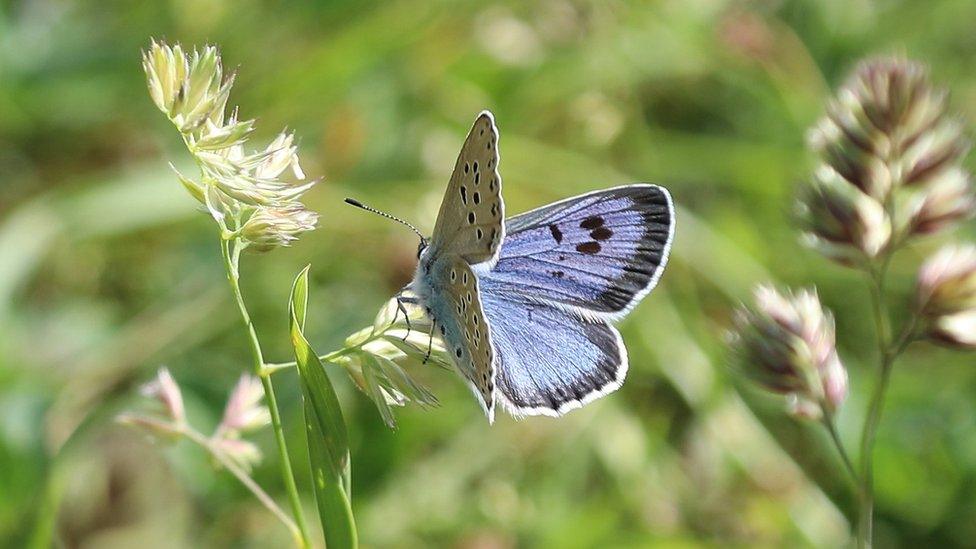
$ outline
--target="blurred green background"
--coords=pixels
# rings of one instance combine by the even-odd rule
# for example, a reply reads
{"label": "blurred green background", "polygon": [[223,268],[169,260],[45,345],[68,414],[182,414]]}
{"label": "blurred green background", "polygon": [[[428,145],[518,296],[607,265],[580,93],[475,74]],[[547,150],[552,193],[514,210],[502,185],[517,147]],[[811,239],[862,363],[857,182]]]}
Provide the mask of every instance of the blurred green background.
{"label": "blurred green background", "polygon": [[[581,192],[640,180],[668,185],[679,206],[677,240],[664,282],[621,326],[633,363],[622,391],[560,419],[500,420],[491,428],[457,376],[431,368],[415,372],[443,401],[440,409],[401,409],[397,432],[384,427],[373,405],[339,372],[334,376],[352,436],[354,503],[364,547],[458,547],[837,546],[846,543],[849,496],[821,437],[779,414],[779,404],[737,387],[726,366],[722,337],[730,309],[759,280],[816,286],[837,316],[839,347],[851,375],[853,393],[840,414],[842,436],[853,449],[873,379],[872,329],[865,280],[802,249],[788,220],[794,188],[814,166],[803,140],[827,98],[862,55],[900,52],[930,65],[935,80],[951,88],[953,109],[976,121],[976,3],[971,1],[797,0],[542,1],[529,3],[390,1],[274,2],[211,0],[148,2],[0,1],[0,546],[19,547],[52,524],[62,547],[265,547],[288,542],[286,531],[237,483],[190,444],[158,445],[110,420],[118,410],[139,405],[134,388],[166,364],[183,387],[192,421],[205,430],[217,423],[228,391],[250,360],[221,268],[212,223],[180,187],[166,163],[191,165],[177,134],[148,98],[139,56],[152,36],[189,45],[219,44],[227,67],[241,70],[230,102],[258,121],[258,143],[287,126],[299,135],[305,172],[325,179],[306,198],[321,215],[320,228],[290,249],[244,259],[244,288],[270,360],[289,360],[285,299],[298,269],[312,263],[309,336],[321,353],[338,347],[345,335],[369,323],[379,306],[409,278],[415,261],[416,239],[401,227],[341,204],[350,195],[410,219],[428,231],[460,144],[475,113],[487,107],[497,115],[508,212],[515,213]],[[973,357],[922,346],[898,364],[877,448],[878,546],[973,545],[976,534],[976,374]],[[297,381],[291,371],[275,377],[290,442],[313,523]],[[893,302],[908,298],[915,264],[934,242],[905,253],[894,266]],[[269,429],[256,436],[268,457],[254,475],[281,502],[284,498]],[[63,483],[47,483],[56,456],[66,475]]]}

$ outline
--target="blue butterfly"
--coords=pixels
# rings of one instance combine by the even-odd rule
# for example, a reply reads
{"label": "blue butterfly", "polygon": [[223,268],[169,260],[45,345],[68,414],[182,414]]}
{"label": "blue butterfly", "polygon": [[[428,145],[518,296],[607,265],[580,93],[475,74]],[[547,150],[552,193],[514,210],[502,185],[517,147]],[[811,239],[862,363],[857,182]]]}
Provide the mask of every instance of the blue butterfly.
{"label": "blue butterfly", "polygon": [[493,423],[496,401],[513,416],[538,415],[559,416],[612,392],[622,385],[628,369],[627,351],[620,335],[610,322],[621,319],[656,285],[666,265],[674,233],[674,209],[668,190],[652,184],[635,184],[588,193],[545,206],[506,220],[499,171],[498,132],[490,111],[479,114],[463,145],[449,183],[429,242],[421,236],[418,267],[407,288],[432,321],[459,371]]}

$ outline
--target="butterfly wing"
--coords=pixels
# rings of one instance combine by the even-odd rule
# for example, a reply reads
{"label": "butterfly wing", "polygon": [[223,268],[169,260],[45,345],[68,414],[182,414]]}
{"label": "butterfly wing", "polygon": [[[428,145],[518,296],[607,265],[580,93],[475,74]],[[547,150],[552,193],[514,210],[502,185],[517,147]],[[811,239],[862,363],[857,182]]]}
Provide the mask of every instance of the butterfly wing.
{"label": "butterfly wing", "polygon": [[484,314],[478,277],[467,263],[458,256],[450,260],[441,260],[432,266],[432,292],[426,303],[431,315],[438,326],[448,352],[452,357],[458,370],[475,394],[491,422],[494,417],[495,383],[495,355],[489,323]]}
{"label": "butterfly wing", "polygon": [[484,278],[481,286],[484,311],[491,328],[498,368],[496,379],[498,400],[513,416],[534,415],[558,416],[616,390],[623,383],[628,367],[626,351],[618,331],[602,320],[584,318],[564,310],[511,294],[504,284],[489,278]]}
{"label": "butterfly wing", "polygon": [[485,111],[478,116],[463,145],[443,199],[431,240],[431,250],[439,253],[460,255],[470,264],[489,262],[489,266],[495,261],[505,233],[504,218],[504,203],[501,196],[501,180],[498,170],[498,132],[491,112]]}
{"label": "butterfly wing", "polygon": [[501,179],[498,172],[498,132],[491,112],[483,111],[476,119],[462,147],[441,206],[429,246],[422,256],[413,287],[425,303],[453,357],[459,372],[477,396],[489,419],[493,422],[495,395],[495,357],[488,323],[483,315],[477,277],[473,265],[482,264],[479,273],[489,269],[496,260],[504,235],[504,205],[501,195]]}
{"label": "butterfly wing", "polygon": [[545,206],[506,221],[508,232],[495,267],[481,277],[482,302],[495,345],[497,398],[513,415],[560,415],[620,388],[628,368],[627,353],[619,334],[608,322],[623,316],[655,286],[666,264],[674,230],[674,211],[668,191],[655,185],[639,184],[590,193]]}
{"label": "butterfly wing", "polygon": [[497,262],[490,274],[499,291],[521,296],[530,301],[548,303],[589,318],[614,320],[624,316],[655,286],[667,262],[674,231],[674,211],[670,195],[663,187],[647,184],[634,184],[595,192],[571,198],[514,217],[506,221],[508,232]]}

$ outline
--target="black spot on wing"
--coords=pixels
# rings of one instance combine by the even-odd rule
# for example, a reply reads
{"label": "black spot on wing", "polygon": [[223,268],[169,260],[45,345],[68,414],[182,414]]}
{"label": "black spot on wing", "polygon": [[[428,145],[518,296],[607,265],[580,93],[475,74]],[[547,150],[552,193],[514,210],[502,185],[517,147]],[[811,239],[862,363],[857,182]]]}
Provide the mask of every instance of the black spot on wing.
{"label": "black spot on wing", "polygon": [[[620,311],[630,305],[634,296],[644,290],[651,282],[664,259],[664,250],[673,220],[671,214],[667,197],[661,190],[651,187],[622,188],[620,193],[633,201],[632,209],[640,214],[644,230],[636,246],[637,251],[624,267],[621,275],[596,299],[607,311]],[[591,233],[591,237],[600,236],[595,234],[599,229],[595,228]]]}
{"label": "black spot on wing", "polygon": [[551,233],[553,238],[557,244],[561,243],[563,239],[563,235],[560,229],[554,224],[550,224],[549,229]]}
{"label": "black spot on wing", "polygon": [[467,200],[466,187],[462,185],[459,189],[462,201],[462,203],[466,205],[467,204]]}
{"label": "black spot on wing", "polygon": [[589,230],[595,229],[604,225],[604,219],[599,216],[592,216],[583,220],[580,224],[580,228],[584,229]]}
{"label": "black spot on wing", "polygon": [[594,240],[603,241],[607,240],[613,235],[613,231],[607,227],[601,226],[591,231],[590,235]]}
{"label": "black spot on wing", "polygon": [[599,243],[594,241],[589,241],[577,245],[575,249],[581,253],[591,255],[595,255],[601,251],[601,247]]}

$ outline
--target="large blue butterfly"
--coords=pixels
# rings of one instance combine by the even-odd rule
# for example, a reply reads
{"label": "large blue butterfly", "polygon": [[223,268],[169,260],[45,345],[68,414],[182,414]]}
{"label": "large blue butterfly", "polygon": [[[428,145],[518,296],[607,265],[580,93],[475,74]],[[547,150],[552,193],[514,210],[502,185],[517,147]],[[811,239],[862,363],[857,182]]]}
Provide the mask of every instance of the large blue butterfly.
{"label": "large blue butterfly", "polygon": [[438,331],[458,369],[475,394],[491,422],[497,401],[513,415],[560,415],[616,390],[623,383],[628,367],[627,352],[619,333],[609,322],[623,318],[657,283],[666,264],[674,232],[674,211],[669,192],[653,184],[636,184],[608,189],[570,198],[505,220],[498,164],[498,132],[490,111],[479,114],[461,150],[428,245],[422,241],[416,273],[407,289],[414,293]]}

